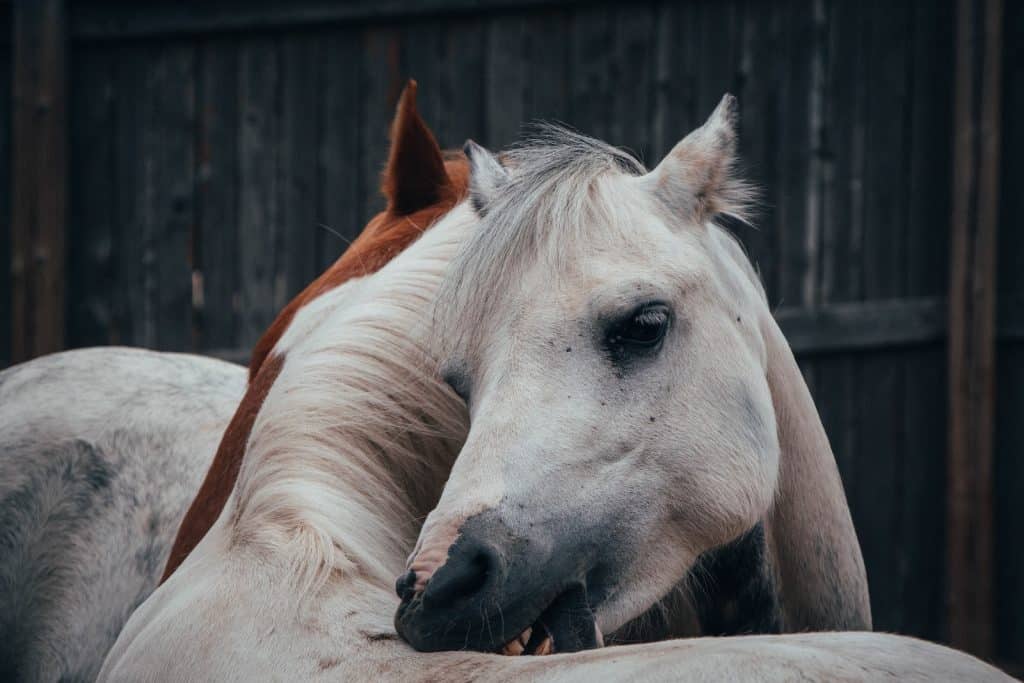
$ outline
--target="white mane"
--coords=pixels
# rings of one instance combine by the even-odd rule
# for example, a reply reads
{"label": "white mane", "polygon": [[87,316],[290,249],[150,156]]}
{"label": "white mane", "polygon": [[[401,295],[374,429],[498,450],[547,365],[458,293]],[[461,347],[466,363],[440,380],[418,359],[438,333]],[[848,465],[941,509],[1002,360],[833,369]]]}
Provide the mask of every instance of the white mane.
{"label": "white mane", "polygon": [[467,206],[454,210],[378,273],[352,282],[322,296],[300,310],[273,353],[285,355],[284,365],[260,409],[250,436],[231,511],[234,543],[245,543],[291,558],[300,582],[311,588],[332,574],[356,574],[390,588],[418,531],[419,522],[434,505],[468,426],[463,402],[438,378],[429,345],[428,310],[447,265],[475,216]]}

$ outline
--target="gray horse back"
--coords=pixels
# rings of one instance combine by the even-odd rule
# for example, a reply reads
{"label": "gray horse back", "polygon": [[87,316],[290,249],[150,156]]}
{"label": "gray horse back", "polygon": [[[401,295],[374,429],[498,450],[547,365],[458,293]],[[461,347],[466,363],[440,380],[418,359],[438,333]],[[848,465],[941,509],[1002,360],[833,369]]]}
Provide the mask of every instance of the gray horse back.
{"label": "gray horse back", "polygon": [[93,680],[126,619],[156,586],[180,520],[205,475],[222,434],[245,390],[245,368],[203,357],[110,347],[66,352],[45,357],[0,372],[0,680],[36,681]]}

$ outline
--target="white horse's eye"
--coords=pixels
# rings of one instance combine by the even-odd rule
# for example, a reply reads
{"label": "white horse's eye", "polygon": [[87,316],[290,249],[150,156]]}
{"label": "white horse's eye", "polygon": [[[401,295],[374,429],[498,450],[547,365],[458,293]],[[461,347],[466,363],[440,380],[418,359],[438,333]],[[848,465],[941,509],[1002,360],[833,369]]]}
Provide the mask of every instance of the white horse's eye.
{"label": "white horse's eye", "polygon": [[629,356],[652,352],[660,346],[669,327],[671,317],[669,307],[660,303],[650,303],[641,307],[611,327],[607,336],[607,343],[614,356],[620,360],[626,360]]}

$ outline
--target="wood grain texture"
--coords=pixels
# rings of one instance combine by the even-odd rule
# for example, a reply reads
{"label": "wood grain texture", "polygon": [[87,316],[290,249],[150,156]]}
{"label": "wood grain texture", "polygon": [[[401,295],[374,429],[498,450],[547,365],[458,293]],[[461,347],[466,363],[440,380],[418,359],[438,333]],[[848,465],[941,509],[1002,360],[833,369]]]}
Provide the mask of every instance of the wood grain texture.
{"label": "wood grain texture", "polygon": [[77,347],[116,343],[118,337],[114,322],[118,283],[116,252],[119,246],[115,196],[116,188],[110,181],[115,172],[114,147],[117,129],[114,114],[115,70],[115,52],[107,47],[83,51],[75,61],[71,86],[71,139],[72,179],[68,239],[69,259],[67,265],[67,345]]}
{"label": "wood grain texture", "polygon": [[239,247],[239,83],[239,53],[237,43],[214,38],[200,41],[197,47],[196,189],[196,222],[194,239],[196,283],[195,322],[198,338],[197,347],[204,349],[225,348],[240,344],[241,315],[238,253]]}
{"label": "wood grain texture", "polygon": [[13,46],[12,149],[11,182],[12,192],[10,253],[11,273],[11,361],[16,362],[63,348],[65,339],[65,260],[68,181],[67,78],[66,74],[67,42],[65,4],[60,0],[43,0],[39,2],[24,0],[13,4],[14,41]]}
{"label": "wood grain texture", "polygon": [[991,657],[994,643],[993,487],[992,474],[996,384],[995,371],[996,249],[998,210],[1001,108],[1002,8],[1001,0],[958,0],[956,14],[955,95],[953,121],[953,177],[951,249],[949,369],[948,572],[948,603],[951,644],[982,657]]}
{"label": "wood grain texture", "polygon": [[1024,268],[1020,267],[1024,253],[1024,232],[1021,228],[1021,217],[1024,213],[1024,193],[1016,190],[1024,185],[1024,128],[1013,123],[1024,117],[1024,40],[1024,3],[1006,3],[1004,8],[1002,137],[1000,218],[998,240],[998,277],[999,296],[997,318],[1000,341],[997,351],[995,474],[995,581],[996,655],[998,661],[1015,661],[1024,668],[1024,621],[1019,617],[1024,611],[1024,544],[1019,542],[1024,536],[1024,428],[1020,415],[1024,400]]}
{"label": "wood grain texture", "polygon": [[12,297],[10,293],[12,284],[10,267],[11,259],[11,198],[12,185],[11,181],[12,107],[12,83],[11,78],[12,64],[11,43],[9,38],[11,31],[11,7],[7,5],[0,7],[0,30],[7,39],[0,43],[0,292],[5,292],[0,297],[0,368],[10,364],[11,336],[12,325],[11,314]]}

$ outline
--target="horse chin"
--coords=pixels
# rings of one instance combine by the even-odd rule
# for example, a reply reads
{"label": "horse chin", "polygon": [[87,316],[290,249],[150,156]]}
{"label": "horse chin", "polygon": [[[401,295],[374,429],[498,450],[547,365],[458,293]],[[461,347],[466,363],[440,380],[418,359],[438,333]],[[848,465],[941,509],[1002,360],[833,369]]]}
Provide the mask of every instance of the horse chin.
{"label": "horse chin", "polygon": [[[436,651],[456,649],[473,649],[511,656],[567,653],[603,647],[603,634],[598,626],[594,609],[587,603],[586,590],[582,584],[574,584],[560,593],[550,602],[533,612],[539,615],[513,637],[490,632],[498,623],[505,627],[505,617],[520,611],[511,607],[480,624],[469,623],[463,628],[444,618],[445,629],[436,628],[443,621],[424,607],[420,593],[403,601],[396,614],[395,625],[399,634],[416,649],[422,651]],[[477,643],[472,636],[479,633],[482,639]],[[466,633],[464,641],[456,633]],[[491,639],[498,636],[497,642]]]}
{"label": "horse chin", "polygon": [[543,655],[557,653],[575,652],[603,647],[603,636],[599,627],[593,610],[587,602],[585,589],[578,585],[563,592],[547,607],[534,624],[526,629],[499,650],[499,654],[514,656],[523,655]]}

